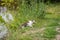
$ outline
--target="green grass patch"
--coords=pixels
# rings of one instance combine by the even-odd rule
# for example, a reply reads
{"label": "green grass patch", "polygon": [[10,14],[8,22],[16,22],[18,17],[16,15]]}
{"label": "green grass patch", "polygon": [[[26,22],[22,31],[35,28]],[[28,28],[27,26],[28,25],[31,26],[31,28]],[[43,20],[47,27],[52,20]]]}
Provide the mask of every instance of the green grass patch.
{"label": "green grass patch", "polygon": [[55,36],[57,33],[54,27],[47,27],[43,34],[43,37],[48,38],[48,39],[55,38]]}

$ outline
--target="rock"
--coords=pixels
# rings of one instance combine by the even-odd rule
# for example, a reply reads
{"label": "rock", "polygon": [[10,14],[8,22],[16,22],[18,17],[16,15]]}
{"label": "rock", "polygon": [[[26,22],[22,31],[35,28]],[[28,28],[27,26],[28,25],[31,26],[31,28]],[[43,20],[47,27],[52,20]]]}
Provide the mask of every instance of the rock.
{"label": "rock", "polygon": [[3,13],[7,11],[7,8],[5,7],[0,7],[0,13]]}
{"label": "rock", "polygon": [[13,22],[13,17],[11,13],[7,12],[7,8],[5,7],[0,7],[0,16],[2,16],[2,17],[5,22],[9,22],[9,24],[12,20]]}
{"label": "rock", "polygon": [[13,21],[14,18],[13,18],[12,14],[8,13],[0,13],[0,16],[2,16],[2,19],[6,22],[11,23],[9,22]]}
{"label": "rock", "polygon": [[0,39],[6,37],[7,33],[8,35],[8,30],[5,25],[1,24],[0,27]]}
{"label": "rock", "polygon": [[8,13],[4,15],[2,15],[2,19],[3,18],[5,22],[9,22],[13,21],[13,17],[12,14]]}

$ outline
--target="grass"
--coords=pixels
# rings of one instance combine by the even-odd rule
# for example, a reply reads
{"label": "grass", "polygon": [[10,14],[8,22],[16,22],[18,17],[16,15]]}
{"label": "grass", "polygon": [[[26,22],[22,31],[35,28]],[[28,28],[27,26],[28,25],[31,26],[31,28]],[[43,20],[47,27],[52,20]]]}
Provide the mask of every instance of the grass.
{"label": "grass", "polygon": [[[26,35],[26,36],[22,36],[22,33],[24,33],[26,30],[28,30],[28,29],[31,30],[31,29],[28,28],[27,29],[23,29],[19,31],[17,30],[17,31],[13,31],[13,33],[11,33],[13,35],[9,37],[9,39],[8,40],[38,40],[39,39],[40,40],[41,39],[41,36],[40,35],[38,36],[38,34],[36,34],[34,35],[34,34],[30,34],[33,35],[33,36],[28,35],[28,36]],[[40,27],[44,25],[44,22],[46,22],[47,25],[49,24],[49,26],[52,26],[52,27],[58,25],[55,22],[52,22],[55,20],[52,21],[52,20],[48,22],[48,21],[45,20],[43,19],[41,20],[40,19],[34,19],[34,17],[30,17],[31,16],[30,13],[27,16],[25,16],[26,14],[23,14],[21,15],[20,23],[18,22],[19,20],[18,20],[18,17],[17,20],[16,20],[17,22],[16,22],[19,25],[22,23],[26,21],[29,20],[29,18],[32,19],[36,20],[37,22],[36,22],[36,25],[35,25],[37,28]],[[46,33],[44,33],[44,37],[49,38],[51,39],[54,38],[56,34],[55,33],[56,31],[49,28],[45,30]],[[16,30],[15,28],[15,26],[17,26],[17,25],[15,25],[15,23],[13,25],[11,25],[13,27],[13,30]],[[52,18],[53,15],[50,16]],[[49,17],[48,14],[47,17]],[[45,40],[42,38],[42,40]],[[55,17],[53,17],[54,19]],[[57,18],[59,18],[57,17]],[[10,38],[10,37],[12,37]],[[29,15],[30,15],[30,16]],[[55,15],[54,15],[55,16]],[[28,16],[28,17],[27,17]],[[35,28],[35,27],[34,27]],[[49,29],[49,30],[48,30]],[[19,32],[19,33],[18,32]],[[53,33],[52,33],[53,32]],[[40,33],[39,33],[40,34]],[[35,36],[36,35],[36,36]]]}
{"label": "grass", "polygon": [[[46,5],[42,3],[36,4],[37,3],[32,3],[32,6],[31,7],[27,7],[29,6],[24,3],[21,5],[20,6],[19,10],[15,12],[11,11],[11,14],[13,15],[14,19],[15,20],[10,23],[11,24],[6,23],[6,27],[7,25],[9,32],[9,36],[5,39],[8,40],[47,40],[45,38],[49,39],[49,40],[55,37],[56,33],[57,34],[55,30],[56,26],[59,26],[60,24],[58,24],[60,21],[59,22],[60,18],[60,14],[58,14],[60,5],[55,5],[57,6],[53,5],[55,6],[48,5],[48,6],[47,8],[47,5]],[[36,20],[36,22],[33,26],[33,28],[27,27],[23,29],[19,28],[21,24],[29,20]],[[47,28],[43,31],[45,32],[42,32],[43,36],[42,37],[40,32],[32,33],[28,35],[24,36],[22,34],[31,30],[34,31],[35,30],[39,30],[37,29],[41,28],[43,27]],[[44,8],[46,7],[47,9]],[[46,15],[45,13],[46,11]],[[43,18],[44,16],[44,20]]]}
{"label": "grass", "polygon": [[55,30],[55,27],[47,27],[43,34],[43,37],[51,39],[54,38],[57,33]]}

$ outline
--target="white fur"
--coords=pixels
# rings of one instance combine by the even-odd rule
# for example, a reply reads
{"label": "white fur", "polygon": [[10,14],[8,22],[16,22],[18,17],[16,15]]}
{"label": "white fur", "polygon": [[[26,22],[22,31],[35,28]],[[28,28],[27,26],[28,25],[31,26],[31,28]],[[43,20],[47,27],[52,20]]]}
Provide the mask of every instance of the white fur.
{"label": "white fur", "polygon": [[31,19],[27,24],[27,26],[32,27],[32,26],[35,21],[31,21]]}

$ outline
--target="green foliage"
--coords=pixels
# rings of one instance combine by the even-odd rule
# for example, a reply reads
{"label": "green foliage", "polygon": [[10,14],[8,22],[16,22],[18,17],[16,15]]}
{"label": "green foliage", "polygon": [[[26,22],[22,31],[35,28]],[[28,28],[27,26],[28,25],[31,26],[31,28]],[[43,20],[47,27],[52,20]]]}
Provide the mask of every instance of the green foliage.
{"label": "green foliage", "polygon": [[[11,22],[11,23],[8,24],[8,23],[6,23],[7,27],[9,28],[9,31],[10,31],[9,35],[10,35],[9,38],[7,40],[33,40],[33,38],[35,39],[36,37],[37,39],[40,38],[40,33],[35,35],[35,33],[32,34],[31,35],[29,34],[30,35],[22,36],[23,33],[27,32],[27,31],[29,31],[29,30],[36,30],[37,28],[44,27],[46,28],[46,30],[44,30],[43,37],[51,39],[51,38],[54,38],[56,34],[56,32],[55,29],[56,27],[55,26],[58,26],[58,23],[60,20],[59,21],[55,19],[60,19],[59,17],[60,17],[60,15],[58,14],[59,16],[57,18],[55,14],[50,14],[50,15],[48,15],[45,13],[46,7],[44,3],[41,2],[40,3],[36,3],[36,1],[33,0],[31,0],[31,4],[27,4],[25,0],[19,0],[19,2],[16,2],[16,3],[19,3],[19,6],[18,7],[19,7],[18,10],[16,10],[13,12],[13,11],[11,11],[11,14],[13,14],[13,17],[14,17],[14,21]],[[23,23],[29,20],[36,20],[36,23],[34,24],[33,28],[36,28],[36,29],[32,29],[30,27],[26,27],[22,29],[20,28],[20,26]],[[17,6],[15,5],[15,1],[14,0],[3,0],[6,1],[5,3],[6,3],[7,6],[9,6],[9,7],[14,7],[14,5]],[[0,16],[0,21],[1,23],[5,21],[2,19],[2,17]],[[44,26],[46,24],[48,25],[46,27]],[[45,19],[40,19],[40,18],[45,18]],[[21,2],[20,4],[19,2]],[[12,3],[12,5],[10,3]],[[52,15],[50,16],[50,15]],[[10,34],[10,33],[12,33]],[[8,1],[9,1],[9,2]],[[14,1],[14,2],[13,1]],[[3,4],[4,4],[4,3]],[[9,4],[8,3],[9,3]],[[12,8],[11,8],[12,9]],[[49,10],[50,11],[50,10]],[[46,18],[45,18],[46,17]],[[41,39],[40,40],[41,40]]]}
{"label": "green foliage", "polygon": [[21,12],[23,16],[24,14],[24,17],[29,18],[27,17],[31,18],[29,17],[34,18],[32,17],[39,18],[44,18],[45,14],[45,10],[44,12],[45,8],[45,7],[44,3],[40,3],[38,4],[36,3],[32,3],[31,6],[28,7],[28,4],[27,6],[24,2],[21,6],[20,4],[20,10],[19,10],[21,15]]}
{"label": "green foliage", "polygon": [[3,0],[1,1],[8,2],[13,2],[15,0]]}
{"label": "green foliage", "polygon": [[32,38],[27,36],[25,37],[23,37],[19,40],[32,40]]}
{"label": "green foliage", "polygon": [[47,27],[44,32],[43,37],[51,39],[51,38],[55,38],[55,36],[57,33],[54,27]]}
{"label": "green foliage", "polygon": [[4,23],[5,22],[2,18],[2,16],[0,16],[0,23]]}

